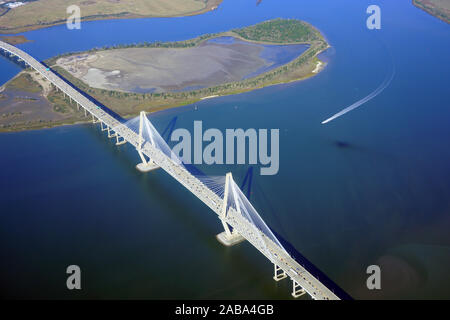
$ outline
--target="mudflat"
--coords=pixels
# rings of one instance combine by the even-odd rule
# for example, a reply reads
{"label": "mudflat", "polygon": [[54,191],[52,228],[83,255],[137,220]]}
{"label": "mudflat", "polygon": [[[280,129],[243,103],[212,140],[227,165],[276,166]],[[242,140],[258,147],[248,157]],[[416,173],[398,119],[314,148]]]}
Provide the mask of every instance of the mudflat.
{"label": "mudflat", "polygon": [[199,14],[215,9],[220,4],[222,0],[209,0],[205,1],[201,0],[35,0],[37,1],[28,2],[21,6],[9,10],[0,16],[0,33],[15,33],[52,26],[52,25],[66,23],[67,15],[66,10],[69,6],[74,5],[79,6],[82,20],[91,20],[125,18],[154,17],[162,17],[179,16]]}
{"label": "mudflat", "polygon": [[[251,26],[219,33],[202,35],[196,38],[174,42],[146,42],[138,44],[113,46],[76,53],[69,53],[49,59],[45,63],[69,82],[118,114],[125,118],[134,116],[143,110],[149,112],[191,104],[204,99],[245,92],[267,86],[306,79],[315,75],[327,65],[316,57],[330,46],[317,29],[305,22],[293,19],[274,19]],[[55,126],[88,121],[68,97],[57,91],[37,73],[32,70],[25,70],[0,89],[0,101],[13,99],[20,100],[21,104],[15,104],[17,108],[9,110],[6,103],[0,104],[0,112],[4,118],[0,126],[0,131],[15,131]],[[36,110],[36,104],[46,104],[46,100],[54,108],[49,110],[48,105],[39,107],[46,110]],[[37,96],[26,95],[26,92],[40,94],[45,101]]]}
{"label": "mudflat", "polygon": [[239,81],[262,68],[270,66],[274,63],[260,56],[264,49],[263,45],[241,41],[234,41],[230,43],[211,42],[207,41],[195,47],[187,48],[133,48],[106,50],[61,58],[57,60],[57,65],[62,67],[76,77],[82,80],[91,87],[104,89],[143,93],[148,92],[156,93],[172,91],[178,91],[208,87],[224,83]]}

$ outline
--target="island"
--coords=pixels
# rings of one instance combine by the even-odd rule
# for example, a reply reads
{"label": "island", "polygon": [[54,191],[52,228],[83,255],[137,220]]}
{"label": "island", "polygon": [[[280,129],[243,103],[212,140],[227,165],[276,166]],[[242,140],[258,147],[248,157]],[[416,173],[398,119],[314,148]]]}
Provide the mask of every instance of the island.
{"label": "island", "polygon": [[0,33],[8,34],[25,32],[31,30],[43,28],[66,23],[66,19],[71,15],[67,13],[67,8],[72,5],[77,5],[80,9],[82,21],[109,19],[123,19],[153,17],[169,17],[195,15],[207,12],[216,9],[223,0],[23,0],[15,2],[13,7],[8,3],[0,6]]}
{"label": "island", "polygon": [[27,39],[24,35],[19,35],[13,36],[9,35],[11,36],[0,36],[0,40],[10,44],[12,45],[16,45],[24,43],[31,42],[31,41]]}
{"label": "island", "polygon": [[413,4],[417,7],[442,20],[448,23],[450,23],[450,1],[440,0],[413,0]]}
{"label": "island", "polygon": [[[191,104],[201,100],[227,95],[242,93],[272,85],[302,80],[318,74],[327,64],[316,57],[330,46],[320,32],[310,24],[296,19],[275,19],[247,27],[219,33],[203,35],[193,39],[175,42],[161,42],[143,43],[91,49],[86,52],[68,53],[49,59],[45,63],[67,80],[99,102],[125,118],[136,116],[143,110],[149,112]],[[0,131],[14,131],[56,126],[86,121],[82,114],[62,93],[55,90],[38,74],[33,70],[24,70],[5,85],[2,92],[3,98],[0,102]]]}

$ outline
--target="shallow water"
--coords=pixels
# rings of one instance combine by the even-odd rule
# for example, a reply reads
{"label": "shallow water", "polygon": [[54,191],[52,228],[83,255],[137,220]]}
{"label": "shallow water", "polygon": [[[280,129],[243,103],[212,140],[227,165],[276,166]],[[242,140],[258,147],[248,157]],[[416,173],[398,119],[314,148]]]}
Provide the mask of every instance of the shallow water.
{"label": "shallow water", "polygon": [[240,40],[233,37],[227,36],[219,37],[207,41],[207,43],[228,44],[242,43],[247,45],[251,44],[255,46],[263,48],[259,56],[266,61],[268,65],[262,67],[255,71],[246,75],[241,79],[246,79],[254,77],[259,75],[265,72],[272,70],[290,62],[301,55],[305,51],[310,47],[304,44],[290,45],[265,45],[252,43]]}

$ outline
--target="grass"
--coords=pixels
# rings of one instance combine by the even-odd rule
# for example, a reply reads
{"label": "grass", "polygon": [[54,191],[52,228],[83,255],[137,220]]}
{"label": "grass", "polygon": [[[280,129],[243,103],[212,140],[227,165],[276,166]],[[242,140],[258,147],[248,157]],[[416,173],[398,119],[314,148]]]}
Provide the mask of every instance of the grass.
{"label": "grass", "polygon": [[[18,120],[16,117],[22,115],[22,112],[13,112],[6,114],[1,114],[2,118],[7,118],[10,122],[0,125],[0,132],[9,132],[47,128],[70,124],[88,122],[90,118],[85,118],[83,112],[78,111],[75,105],[70,103],[69,99],[62,94],[63,93],[52,88],[47,97],[52,106],[53,112],[54,112],[66,115],[62,120],[52,120],[37,118],[24,121]],[[42,92],[42,88],[39,83],[33,80],[31,76],[24,71],[5,85],[6,89],[16,89],[35,93]],[[22,97],[16,97],[16,99],[25,99]]]}
{"label": "grass", "polygon": [[65,12],[70,5],[76,5],[80,7],[81,15],[82,20],[92,20],[118,18],[157,17],[179,16],[195,14],[204,12],[219,4],[223,0],[115,0],[37,0],[11,10],[2,16],[0,16],[0,33],[14,33],[65,23],[69,15]]}
{"label": "grass", "polygon": [[308,23],[294,19],[276,19],[267,21],[248,27],[233,30],[233,32],[237,34],[246,40],[261,42],[280,43],[284,44],[289,43],[301,43],[314,41],[322,39],[320,33],[310,25]]}
{"label": "grass", "polygon": [[68,99],[64,99],[64,96],[60,94],[54,90],[52,90],[47,97],[47,98],[52,105],[55,112],[66,114],[66,113],[70,113],[73,109],[70,105]]}
{"label": "grass", "polygon": [[35,82],[29,74],[25,73],[23,74],[18,75],[20,76],[14,78],[6,84],[6,88],[12,89],[21,90],[34,93],[38,93],[42,91],[42,87],[39,83]]}
{"label": "grass", "polygon": [[1,35],[0,40],[8,43],[12,45],[15,45],[25,43],[30,41],[25,36],[21,35],[17,36],[2,36]]}

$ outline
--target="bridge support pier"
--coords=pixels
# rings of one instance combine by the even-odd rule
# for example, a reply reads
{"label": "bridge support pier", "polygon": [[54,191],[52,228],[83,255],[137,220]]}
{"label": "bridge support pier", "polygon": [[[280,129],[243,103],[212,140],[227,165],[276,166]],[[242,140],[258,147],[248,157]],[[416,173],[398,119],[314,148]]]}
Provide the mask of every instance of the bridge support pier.
{"label": "bridge support pier", "polygon": [[[160,168],[156,163],[154,163],[152,159],[147,160],[141,150],[142,150],[142,146],[145,141],[143,137],[144,119],[145,121],[146,114],[145,116],[145,111],[141,111],[140,115],[139,134],[139,143],[136,149],[140,157],[142,162],[136,165],[136,169],[142,172],[147,172]],[[151,143],[154,144],[152,137],[150,136]]]}
{"label": "bridge support pier", "polygon": [[279,267],[278,265],[274,264],[274,275],[273,279],[278,282],[279,281],[283,279],[287,278],[287,275],[284,270]]}
{"label": "bridge support pier", "polygon": [[92,123],[94,124],[100,122],[100,120],[98,119],[96,120],[93,114],[92,117]]}
{"label": "bridge support pier", "polygon": [[108,138],[112,138],[116,137],[117,134],[115,133],[111,134],[111,131],[109,127],[107,128],[108,134]]}
{"label": "bridge support pier", "polygon": [[[225,220],[228,210],[227,206],[228,202],[229,188],[232,177],[231,173],[227,173],[225,183],[224,196],[224,200],[222,208],[222,214],[220,218],[225,231],[216,235],[217,240],[221,243],[226,246],[232,246],[241,242],[246,239],[235,230],[230,230],[229,226]],[[237,202],[237,210],[240,214],[240,208]]]}
{"label": "bridge support pier", "polygon": [[293,279],[292,279],[293,283],[293,287],[292,296],[295,298],[297,298],[307,293],[306,292],[301,286]]}
{"label": "bridge support pier", "polygon": [[152,161],[148,161],[147,163],[141,162],[143,163],[138,163],[135,168],[141,172],[147,172],[160,168],[157,164]]}
{"label": "bridge support pier", "polygon": [[104,122],[100,121],[100,125],[101,129],[102,132],[108,130],[109,129],[107,125],[105,126],[104,128],[103,123]]}
{"label": "bridge support pier", "polygon": [[136,169],[142,172],[147,172],[160,168],[159,166],[150,159],[147,161],[144,155],[140,149],[137,149],[139,155],[142,161],[142,162],[137,164],[136,167]]}
{"label": "bridge support pier", "polygon": [[120,137],[117,133],[115,134],[116,138],[116,145],[118,146],[126,143],[127,142],[123,137],[121,141],[120,138]]}
{"label": "bridge support pier", "polygon": [[[245,240],[246,239],[237,232],[233,231],[234,232],[225,231],[216,235],[217,240],[222,244],[226,246],[232,246],[237,244]],[[228,226],[225,227],[228,228]]]}

